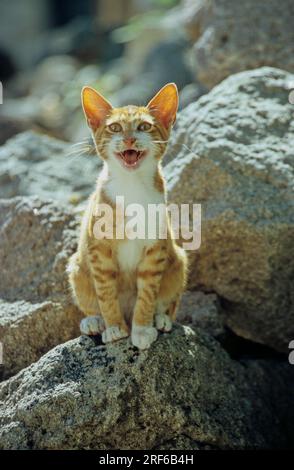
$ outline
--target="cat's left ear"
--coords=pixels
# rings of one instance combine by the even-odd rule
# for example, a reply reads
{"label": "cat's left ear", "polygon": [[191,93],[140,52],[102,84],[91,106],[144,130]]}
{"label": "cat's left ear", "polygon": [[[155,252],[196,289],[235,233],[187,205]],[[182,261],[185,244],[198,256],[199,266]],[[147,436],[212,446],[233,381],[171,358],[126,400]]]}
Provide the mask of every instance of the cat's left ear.
{"label": "cat's left ear", "polygon": [[82,88],[82,102],[83,108],[89,127],[95,130],[103,123],[108,115],[112,109],[112,105],[100,94],[97,91],[90,87],[87,86]]}
{"label": "cat's left ear", "polygon": [[162,88],[150,101],[147,106],[149,110],[163,125],[167,130],[172,126],[176,119],[176,115],[178,107],[179,100],[177,87],[175,83],[169,83]]}

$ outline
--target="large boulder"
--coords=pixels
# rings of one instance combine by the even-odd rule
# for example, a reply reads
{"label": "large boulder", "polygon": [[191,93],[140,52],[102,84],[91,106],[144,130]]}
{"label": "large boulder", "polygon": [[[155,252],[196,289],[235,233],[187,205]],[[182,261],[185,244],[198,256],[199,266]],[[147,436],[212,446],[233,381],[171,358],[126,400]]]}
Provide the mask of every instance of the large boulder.
{"label": "large boulder", "polygon": [[188,325],[188,326],[201,328],[211,335],[219,339],[220,340],[225,334],[225,328],[222,319],[221,311],[222,311],[221,307],[216,294],[206,294],[200,291],[191,291],[187,290],[183,295],[177,312],[177,321],[182,324]]}
{"label": "large boulder", "polygon": [[1,196],[7,198],[22,195],[37,195],[45,199],[52,198],[64,204],[70,203],[75,204],[87,198],[94,187],[101,163],[96,154],[89,154],[91,146],[88,142],[80,145],[72,145],[56,139],[30,131],[26,131],[8,140],[6,144],[0,148],[0,174]]}
{"label": "large boulder", "polygon": [[0,295],[0,340],[3,346],[4,377],[9,376],[35,361],[52,347],[79,334],[79,326],[80,314],[71,302],[65,269],[68,258],[76,246],[77,221],[69,211],[52,202],[42,201],[35,197],[17,197],[12,199],[0,200],[0,258],[1,272]]}
{"label": "large boulder", "polygon": [[279,0],[268,0],[264,2],[259,2],[255,0],[248,0],[241,2],[234,0],[182,0],[181,4],[172,14],[172,19],[177,27],[182,25],[186,30],[191,40],[196,41],[194,51],[197,68],[197,77],[202,83],[211,88],[229,75],[233,73],[266,65],[279,67],[294,72],[294,30],[293,26],[294,4],[292,0],[284,0],[282,5]]}
{"label": "large boulder", "polygon": [[293,169],[294,163],[294,133],[293,106],[288,102],[289,84],[294,81],[294,76],[281,70],[267,67],[231,76],[195,103],[190,105],[179,114],[176,128],[167,154],[165,172],[168,182],[170,201],[177,203],[197,203],[202,205],[202,242],[199,251],[191,252],[190,287],[216,293],[221,297],[227,323],[237,334],[280,350],[286,350],[290,340],[294,338],[294,299],[293,295],[294,251]]}
{"label": "large boulder", "polygon": [[0,385],[0,449],[166,449],[199,448],[207,445],[211,448],[224,449],[234,449],[280,447],[290,446],[293,440],[293,408],[289,391],[294,372],[289,365],[278,363],[249,362],[242,364],[232,360],[216,341],[199,330],[177,326],[170,335],[161,335],[148,351],[139,353],[127,339],[107,346],[97,345],[88,337],[81,337],[56,347],[35,363]]}

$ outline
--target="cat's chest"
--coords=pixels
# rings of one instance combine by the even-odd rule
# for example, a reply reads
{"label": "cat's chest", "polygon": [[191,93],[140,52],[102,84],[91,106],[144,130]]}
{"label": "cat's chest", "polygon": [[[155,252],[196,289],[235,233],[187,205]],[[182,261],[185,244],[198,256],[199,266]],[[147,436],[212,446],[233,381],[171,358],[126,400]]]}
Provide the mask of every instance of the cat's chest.
{"label": "cat's chest", "polygon": [[135,271],[140,263],[146,247],[151,246],[155,243],[155,240],[145,240],[136,239],[132,240],[125,240],[120,243],[117,248],[117,259],[119,267],[122,271]]}
{"label": "cat's chest", "polygon": [[108,191],[111,195],[113,199],[118,196],[123,197],[125,209],[129,204],[138,204],[146,210],[147,210],[149,204],[158,204],[164,202],[164,195],[157,190],[149,180],[140,180],[136,181],[126,179],[119,182],[111,183],[108,187]]}
{"label": "cat's chest", "polygon": [[[112,191],[112,195],[120,196],[120,201],[123,201],[125,213],[124,222],[125,226],[126,238],[117,244],[117,259],[119,266],[122,271],[135,271],[139,264],[146,248],[152,246],[157,241],[157,233],[154,238],[154,217],[152,213],[151,207],[155,208],[160,204],[164,204],[164,194],[158,191],[151,185],[145,184],[141,181],[133,182],[127,181],[121,183],[115,187],[109,187],[107,191]],[[152,238],[147,237],[149,233],[152,225]],[[134,238],[133,227],[139,236]],[[128,234],[132,235],[128,239]]]}

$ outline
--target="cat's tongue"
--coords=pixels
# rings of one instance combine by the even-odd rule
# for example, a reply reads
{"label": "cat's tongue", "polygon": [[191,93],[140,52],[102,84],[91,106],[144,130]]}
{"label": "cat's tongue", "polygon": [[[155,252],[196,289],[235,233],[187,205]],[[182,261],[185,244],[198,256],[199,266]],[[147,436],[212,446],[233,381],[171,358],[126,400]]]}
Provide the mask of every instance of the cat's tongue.
{"label": "cat's tongue", "polygon": [[137,161],[139,157],[139,152],[135,151],[137,150],[130,149],[123,152],[123,158],[126,164],[129,165],[134,165]]}

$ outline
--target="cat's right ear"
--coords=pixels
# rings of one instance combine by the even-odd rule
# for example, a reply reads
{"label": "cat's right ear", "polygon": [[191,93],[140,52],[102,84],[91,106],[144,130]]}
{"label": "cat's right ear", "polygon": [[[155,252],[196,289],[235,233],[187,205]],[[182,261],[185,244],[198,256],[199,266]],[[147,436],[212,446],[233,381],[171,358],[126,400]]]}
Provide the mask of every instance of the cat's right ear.
{"label": "cat's right ear", "polygon": [[95,131],[105,120],[108,115],[112,109],[112,105],[101,95],[97,91],[90,87],[86,86],[82,88],[82,104],[86,119],[89,127]]}

